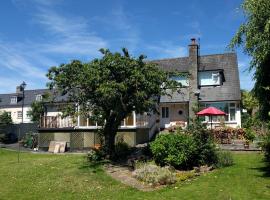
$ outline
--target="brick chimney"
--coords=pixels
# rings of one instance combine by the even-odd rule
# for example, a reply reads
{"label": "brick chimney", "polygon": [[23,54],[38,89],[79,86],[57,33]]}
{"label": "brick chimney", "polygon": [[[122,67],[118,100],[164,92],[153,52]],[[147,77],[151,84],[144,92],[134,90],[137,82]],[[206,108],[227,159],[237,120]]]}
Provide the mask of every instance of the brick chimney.
{"label": "brick chimney", "polygon": [[22,93],[21,87],[19,86],[17,86],[16,89],[16,93],[18,94]]}
{"label": "brick chimney", "polygon": [[196,116],[194,110],[198,104],[198,95],[197,93],[199,88],[198,87],[198,53],[199,47],[197,43],[195,38],[193,38],[191,39],[191,43],[189,46],[189,72],[190,76],[189,83],[189,119],[190,117],[189,122],[191,122],[195,117]]}

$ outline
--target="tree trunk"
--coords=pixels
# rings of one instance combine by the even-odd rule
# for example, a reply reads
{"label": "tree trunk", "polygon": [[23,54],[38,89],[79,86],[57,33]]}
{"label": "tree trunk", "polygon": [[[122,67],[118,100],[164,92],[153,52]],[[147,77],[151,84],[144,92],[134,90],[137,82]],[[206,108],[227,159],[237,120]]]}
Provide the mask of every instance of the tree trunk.
{"label": "tree trunk", "polygon": [[116,115],[111,115],[106,121],[103,131],[103,132],[105,139],[105,151],[106,153],[111,159],[114,154],[115,150],[115,137],[117,133],[119,127],[121,123],[121,120],[118,120]]}

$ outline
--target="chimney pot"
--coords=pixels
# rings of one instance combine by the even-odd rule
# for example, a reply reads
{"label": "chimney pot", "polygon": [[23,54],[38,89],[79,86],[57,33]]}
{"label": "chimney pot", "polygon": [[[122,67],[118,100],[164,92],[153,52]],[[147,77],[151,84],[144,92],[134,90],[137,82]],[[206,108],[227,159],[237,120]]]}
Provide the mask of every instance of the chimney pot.
{"label": "chimney pot", "polygon": [[196,45],[196,39],[195,38],[191,38],[191,43],[192,45]]}

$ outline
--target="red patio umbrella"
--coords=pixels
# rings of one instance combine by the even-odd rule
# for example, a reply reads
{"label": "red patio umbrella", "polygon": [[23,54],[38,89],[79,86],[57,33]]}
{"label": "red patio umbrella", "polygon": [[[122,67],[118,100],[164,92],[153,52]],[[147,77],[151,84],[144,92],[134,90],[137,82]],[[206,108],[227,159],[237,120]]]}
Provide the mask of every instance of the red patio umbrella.
{"label": "red patio umbrella", "polygon": [[214,107],[209,107],[207,108],[206,108],[197,113],[196,114],[196,115],[203,116],[209,116],[211,121],[211,130],[212,128],[212,116],[220,116],[224,115],[223,116],[227,115],[226,113]]}

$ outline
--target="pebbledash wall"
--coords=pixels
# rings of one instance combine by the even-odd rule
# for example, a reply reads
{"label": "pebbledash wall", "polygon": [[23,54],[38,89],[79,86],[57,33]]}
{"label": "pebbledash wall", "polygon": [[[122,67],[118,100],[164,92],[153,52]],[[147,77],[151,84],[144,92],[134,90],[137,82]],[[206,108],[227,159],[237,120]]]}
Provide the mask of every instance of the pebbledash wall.
{"label": "pebbledash wall", "polygon": [[[102,139],[98,133],[94,130],[84,129],[68,129],[64,130],[59,129],[51,130],[44,130],[40,129],[39,132],[39,139],[38,137],[39,148],[47,150],[51,141],[63,141],[67,142],[67,149],[72,151],[77,150],[81,150],[93,148],[97,145],[101,144]],[[120,130],[117,134],[115,139],[117,143],[118,142],[122,141],[126,143],[130,146],[133,147],[139,144],[144,143],[149,141],[149,128],[139,128],[141,129],[136,129]]]}

